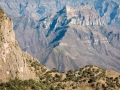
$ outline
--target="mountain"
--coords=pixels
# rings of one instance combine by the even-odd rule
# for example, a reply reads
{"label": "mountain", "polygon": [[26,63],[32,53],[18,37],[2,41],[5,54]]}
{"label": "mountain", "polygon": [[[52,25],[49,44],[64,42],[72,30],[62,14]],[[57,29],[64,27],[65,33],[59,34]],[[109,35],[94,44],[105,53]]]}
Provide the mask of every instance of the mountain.
{"label": "mountain", "polygon": [[[49,16],[44,18],[44,19],[37,21],[28,16],[22,16],[19,20],[18,18],[14,18],[15,22],[15,27],[18,42],[21,43],[20,45],[23,50],[27,51],[35,57],[39,59],[41,63],[51,69],[53,68],[57,68],[60,72],[69,70],[70,69],[75,69],[75,70],[88,64],[93,65],[97,65],[106,69],[112,69],[118,71],[120,70],[119,66],[120,62],[119,61],[120,57],[119,56],[120,50],[119,43],[120,45],[120,40],[119,35],[120,31],[116,28],[107,25],[102,19],[93,7],[86,5],[79,8],[73,8],[67,5],[63,8],[63,9],[56,13],[54,13]],[[116,44],[113,43],[115,42]]]}
{"label": "mountain", "polygon": [[120,1],[118,0],[96,0],[90,0],[92,1],[86,0],[87,1],[80,0],[82,1],[76,0],[75,1],[69,0],[65,1],[57,0],[41,0],[43,1],[37,0],[20,0],[22,1],[14,0],[1,0],[0,3],[1,8],[3,8],[7,14],[11,17],[14,22],[14,26],[16,37],[16,38],[22,49],[23,50],[30,53],[30,54],[39,59],[41,63],[51,69],[53,68],[57,68],[60,72],[65,71],[69,71],[67,70],[73,69],[75,70],[88,64],[93,65],[97,65],[106,69],[110,69],[118,71],[120,71],[119,65],[120,63],[120,59],[119,55],[120,51],[120,42],[119,17],[119,12],[120,8],[119,7]]}

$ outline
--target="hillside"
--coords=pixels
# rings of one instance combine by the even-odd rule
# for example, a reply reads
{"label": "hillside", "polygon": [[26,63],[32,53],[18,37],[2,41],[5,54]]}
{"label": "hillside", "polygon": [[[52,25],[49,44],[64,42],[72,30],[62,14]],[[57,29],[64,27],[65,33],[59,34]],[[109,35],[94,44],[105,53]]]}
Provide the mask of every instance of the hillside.
{"label": "hillside", "polygon": [[[110,70],[107,71],[100,68],[96,66],[93,66],[90,65],[86,66],[77,71],[70,70],[66,73],[58,73],[56,69],[52,69],[51,71],[45,71],[39,72],[39,68],[38,69],[34,69],[38,77],[39,75],[39,80],[37,81],[31,80],[33,79],[23,81],[18,79],[17,78],[6,83],[1,83],[0,86],[0,90],[18,90],[50,90],[120,90],[120,74],[117,73],[117,72]],[[35,65],[38,67],[40,66],[39,65]]]}

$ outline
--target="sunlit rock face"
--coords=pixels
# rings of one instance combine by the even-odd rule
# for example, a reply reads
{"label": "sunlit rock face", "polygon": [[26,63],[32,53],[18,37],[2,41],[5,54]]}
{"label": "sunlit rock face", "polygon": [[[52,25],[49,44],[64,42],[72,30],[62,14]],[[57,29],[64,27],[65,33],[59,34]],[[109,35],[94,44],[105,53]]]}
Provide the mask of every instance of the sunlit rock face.
{"label": "sunlit rock face", "polygon": [[94,8],[88,5],[82,6],[78,8],[71,8],[71,7],[67,5],[66,8],[67,12],[67,16],[68,18],[72,18],[71,24],[84,25],[84,26],[87,25],[92,25],[90,26],[97,25],[104,25],[104,21],[99,17],[99,15]]}
{"label": "sunlit rock face", "polygon": [[70,69],[78,69],[79,67],[83,67],[84,65],[89,64],[97,65],[106,69],[113,69],[117,71],[120,71],[120,66],[119,68],[120,60],[120,55],[119,57],[120,49],[120,32],[119,28],[120,14],[119,15],[120,7],[119,8],[120,1],[118,0],[113,0],[115,1],[109,0],[85,0],[87,1],[81,0],[73,0],[75,1],[69,0],[41,0],[39,3],[39,0],[26,0],[22,1],[12,0],[6,0],[6,2],[4,2],[4,0],[0,2],[1,7],[5,9],[9,16],[11,16],[14,21],[14,27],[16,35],[16,39],[17,39],[22,49],[23,50],[28,52],[35,57],[37,57],[43,65],[45,65],[49,68],[56,68],[60,71],[66,71]]}
{"label": "sunlit rock face", "polygon": [[22,52],[22,51],[19,46],[16,40],[15,39],[15,34],[13,28],[13,24],[11,19],[7,17],[2,9],[0,9],[0,83],[3,82],[5,82],[9,80],[10,79],[14,79],[16,77],[22,80],[31,79],[35,79],[36,77],[35,78],[35,73],[29,70],[28,63],[27,65],[27,60],[33,60],[33,59],[29,54]]}

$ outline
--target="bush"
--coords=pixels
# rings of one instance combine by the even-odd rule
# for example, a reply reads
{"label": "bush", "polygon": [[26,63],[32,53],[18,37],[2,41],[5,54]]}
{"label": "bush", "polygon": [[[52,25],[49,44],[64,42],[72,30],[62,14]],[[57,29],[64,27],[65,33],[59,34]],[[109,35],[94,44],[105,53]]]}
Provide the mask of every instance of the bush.
{"label": "bush", "polygon": [[91,77],[88,82],[89,83],[95,82],[96,81],[96,77]]}
{"label": "bush", "polygon": [[54,68],[50,71],[53,72],[57,72],[59,71],[55,68]]}
{"label": "bush", "polygon": [[51,84],[50,90],[55,90],[54,86],[52,85]]}

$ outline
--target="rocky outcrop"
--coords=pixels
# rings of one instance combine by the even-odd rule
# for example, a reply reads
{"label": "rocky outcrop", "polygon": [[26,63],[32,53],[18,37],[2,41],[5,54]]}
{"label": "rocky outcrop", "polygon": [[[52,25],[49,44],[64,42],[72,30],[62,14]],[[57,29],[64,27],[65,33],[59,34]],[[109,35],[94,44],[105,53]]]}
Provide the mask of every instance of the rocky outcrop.
{"label": "rocky outcrop", "polygon": [[37,60],[35,59],[28,54],[22,51],[19,46],[16,40],[15,39],[15,34],[13,28],[13,23],[10,18],[7,17],[2,9],[0,9],[0,82],[5,82],[9,80],[10,79],[14,79],[16,77],[22,80],[31,79],[36,79],[35,73],[29,69],[27,62],[27,61],[32,60]]}
{"label": "rocky outcrop", "polygon": [[104,25],[104,21],[99,17],[99,15],[94,8],[88,5],[82,6],[78,8],[73,8],[67,5],[66,4],[67,17],[72,19],[71,24],[85,25],[83,26],[88,25],[92,26],[97,25]]}

